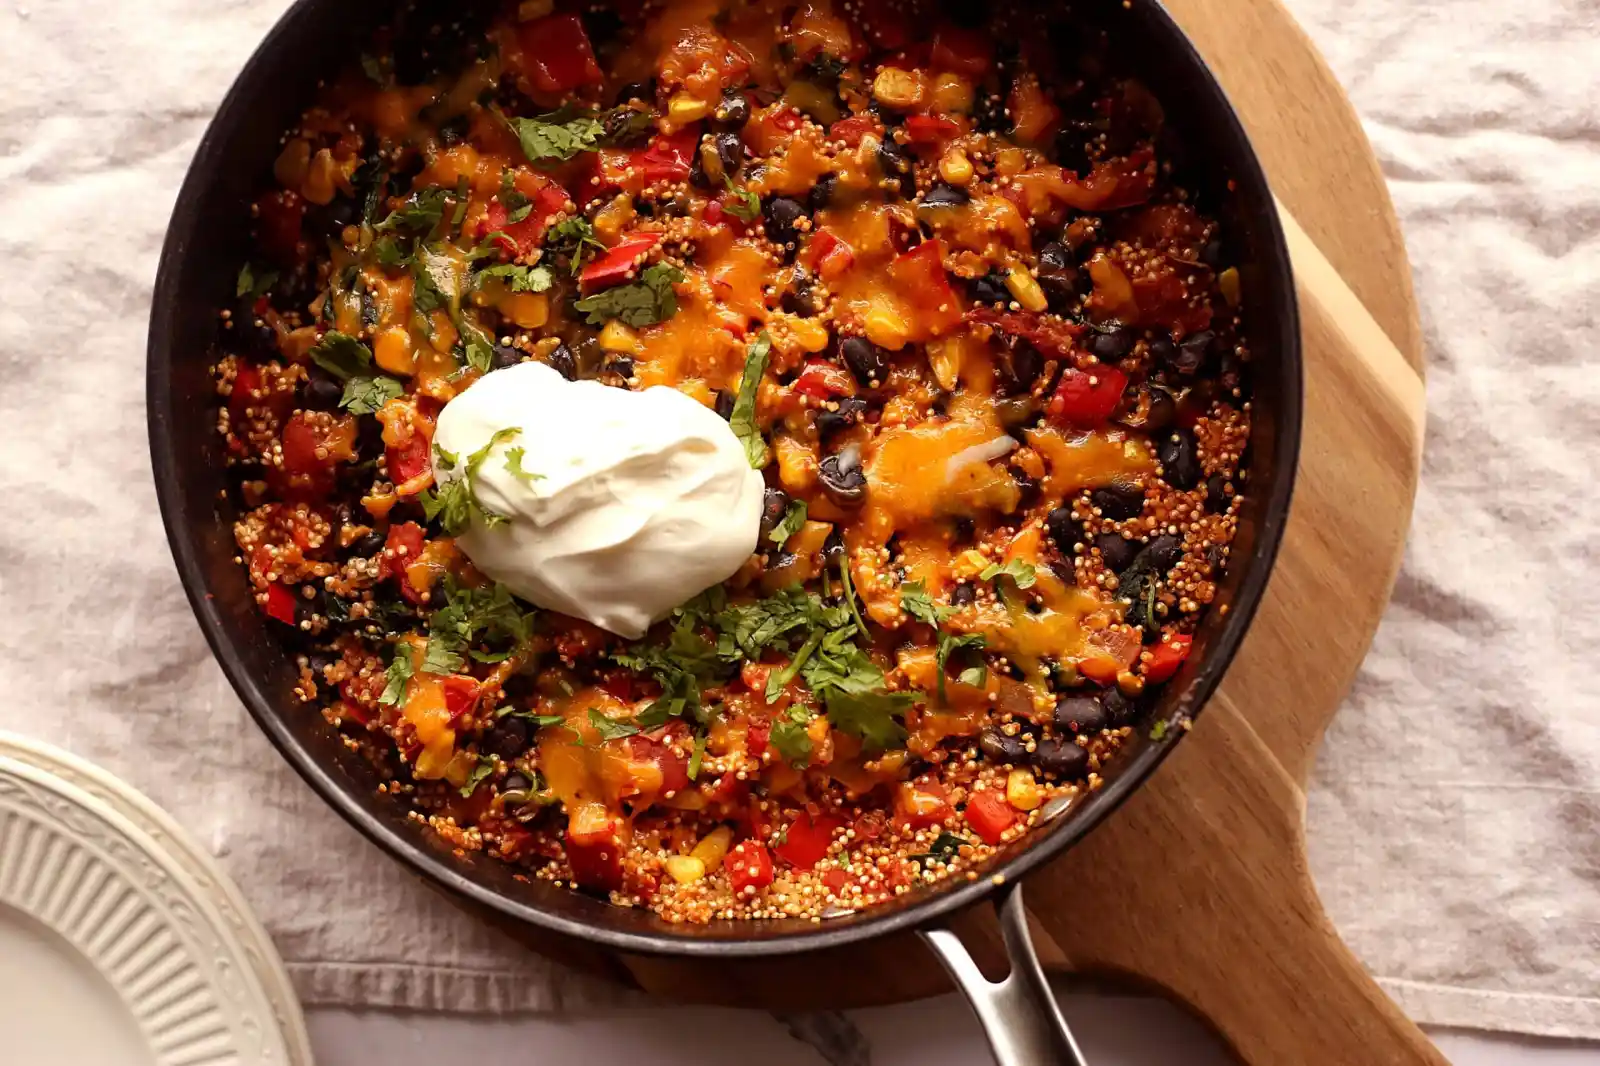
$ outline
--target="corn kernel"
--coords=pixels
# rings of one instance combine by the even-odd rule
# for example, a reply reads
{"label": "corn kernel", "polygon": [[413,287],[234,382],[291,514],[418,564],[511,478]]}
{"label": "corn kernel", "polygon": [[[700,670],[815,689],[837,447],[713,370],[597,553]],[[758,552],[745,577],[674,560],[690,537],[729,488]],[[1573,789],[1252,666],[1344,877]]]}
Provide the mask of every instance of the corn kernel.
{"label": "corn kernel", "polygon": [[665,867],[668,874],[676,882],[680,884],[687,884],[695,882],[703,878],[706,873],[706,867],[702,861],[692,856],[674,855],[666,860]]}
{"label": "corn kernel", "polygon": [[897,351],[903,348],[908,340],[908,327],[904,320],[892,309],[879,305],[870,309],[865,317],[864,328],[866,335],[874,344],[891,351]]}
{"label": "corn kernel", "polygon": [[1238,270],[1232,266],[1221,272],[1218,278],[1218,286],[1221,293],[1231,308],[1238,308],[1240,301],[1240,279]]}
{"label": "corn kernel", "polygon": [[697,121],[707,116],[711,109],[711,103],[695,97],[686,92],[675,93],[669,100],[667,110],[669,119],[677,126]]}
{"label": "corn kernel", "polygon": [[921,106],[926,98],[926,87],[921,77],[913,72],[894,67],[884,67],[875,77],[872,88],[873,98],[885,106],[899,110],[908,110]]}
{"label": "corn kernel", "polygon": [[789,323],[791,334],[799,347],[809,353],[821,352],[828,346],[829,336],[826,328],[814,320],[796,318]]}
{"label": "corn kernel", "polygon": [[1010,268],[1006,277],[1006,287],[1019,304],[1029,312],[1042,313],[1048,309],[1048,300],[1033,276],[1024,268],[1019,266]]}
{"label": "corn kernel", "polygon": [[952,148],[941,157],[939,164],[940,175],[952,185],[963,186],[969,184],[974,175],[973,167],[965,153],[960,148]]}
{"label": "corn kernel", "polygon": [[543,293],[512,293],[498,301],[498,309],[519,327],[525,329],[533,329],[543,326],[548,319],[548,297]]}
{"label": "corn kernel", "polygon": [[1037,809],[1043,802],[1044,794],[1030,770],[1018,768],[1009,773],[1006,785],[1006,796],[1009,804],[1017,810],[1030,811]]}
{"label": "corn kernel", "polygon": [[634,330],[618,319],[613,319],[604,326],[599,337],[600,348],[609,352],[633,355],[642,350],[637,334]]}
{"label": "corn kernel", "polygon": [[974,89],[971,82],[957,74],[946,72],[936,75],[933,90],[933,102],[934,110],[947,114],[965,114],[971,111],[974,100]]}
{"label": "corn kernel", "polygon": [[691,851],[690,856],[703,864],[703,869],[707,872],[712,872],[719,868],[731,844],[732,832],[728,826],[719,826],[706,835]]}
{"label": "corn kernel", "polygon": [[530,21],[548,16],[553,12],[554,0],[522,0],[517,9],[517,17],[519,21]]}
{"label": "corn kernel", "polygon": [[325,205],[331,202],[336,192],[334,181],[337,166],[330,151],[325,148],[318,151],[310,161],[305,179],[300,186],[301,195],[312,204]]}
{"label": "corn kernel", "polygon": [[392,326],[379,333],[374,341],[374,355],[377,365],[386,372],[396,375],[407,376],[414,372],[415,364],[415,356],[409,331],[403,327]]}

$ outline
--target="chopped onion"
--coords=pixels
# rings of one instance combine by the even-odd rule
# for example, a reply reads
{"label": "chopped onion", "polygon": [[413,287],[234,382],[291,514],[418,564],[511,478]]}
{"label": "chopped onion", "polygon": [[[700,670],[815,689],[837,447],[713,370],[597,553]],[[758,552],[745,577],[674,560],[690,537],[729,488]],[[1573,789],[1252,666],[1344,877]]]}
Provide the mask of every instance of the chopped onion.
{"label": "chopped onion", "polygon": [[1017,439],[1007,435],[1002,435],[984,443],[970,447],[951,457],[947,462],[945,477],[946,484],[952,483],[965,467],[978,463],[988,463],[1005,456],[1018,447]]}

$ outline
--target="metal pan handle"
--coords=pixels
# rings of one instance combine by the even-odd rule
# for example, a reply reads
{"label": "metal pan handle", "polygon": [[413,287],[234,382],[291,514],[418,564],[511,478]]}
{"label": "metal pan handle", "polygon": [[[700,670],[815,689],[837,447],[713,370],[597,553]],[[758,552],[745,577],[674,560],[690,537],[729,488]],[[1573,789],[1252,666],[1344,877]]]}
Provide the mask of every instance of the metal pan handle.
{"label": "metal pan handle", "polygon": [[1012,882],[1000,892],[996,905],[1011,972],[1002,982],[991,982],[984,976],[956,934],[948,928],[927,929],[920,934],[963,992],[983,1027],[997,1066],[1088,1066],[1068,1027],[1040,966],[1030,938],[1020,884]]}

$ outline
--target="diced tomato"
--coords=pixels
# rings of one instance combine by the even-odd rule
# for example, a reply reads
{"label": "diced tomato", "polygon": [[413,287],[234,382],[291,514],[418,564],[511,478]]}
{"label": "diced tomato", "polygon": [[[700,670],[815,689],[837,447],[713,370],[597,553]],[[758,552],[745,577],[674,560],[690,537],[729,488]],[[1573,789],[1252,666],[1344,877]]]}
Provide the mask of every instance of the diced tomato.
{"label": "diced tomato", "polygon": [[528,214],[516,223],[509,222],[510,215],[503,203],[497,199],[489,203],[485,214],[478,227],[479,239],[491,238],[511,258],[530,252],[541,243],[550,218],[564,209],[570,197],[561,185],[551,182],[541,187],[530,199]]}
{"label": "diced tomato", "polygon": [[302,236],[302,224],[307,209],[305,200],[294,191],[280,189],[266,195],[256,202],[256,232],[258,242],[264,253],[281,267],[292,268],[305,260],[310,253],[310,245]]}
{"label": "diced tomato", "polygon": [[761,759],[768,749],[770,741],[771,721],[762,720],[750,724],[747,730],[746,739],[746,750],[753,758]]}
{"label": "diced tomato", "polygon": [[602,677],[599,685],[601,689],[620,701],[625,702],[631,702],[635,697],[635,675],[630,671],[618,669],[609,672]]}
{"label": "diced tomato", "polygon": [[1064,359],[1071,354],[1084,328],[1057,319],[1026,312],[1000,312],[986,306],[979,306],[967,313],[967,320],[987,324],[1006,333],[1025,338],[1049,358]]}
{"label": "diced tomato", "polygon": [[1120,401],[1128,381],[1127,375],[1115,367],[1102,365],[1089,372],[1072,367],[1065,370],[1045,411],[1052,421],[1082,428],[1094,428],[1108,420]]}
{"label": "diced tomato", "polygon": [[1002,834],[1016,822],[1017,814],[998,791],[987,790],[974,793],[967,803],[964,812],[967,823],[984,842],[994,846],[1001,843]]}
{"label": "diced tomato", "polygon": [[961,134],[961,126],[953,120],[942,116],[924,115],[914,115],[907,118],[904,125],[909,143],[916,145],[939,145]]}
{"label": "diced tomato", "polygon": [[477,703],[481,689],[479,682],[472,678],[461,675],[452,675],[443,679],[441,685],[443,692],[445,707],[452,723],[469,713]]}
{"label": "diced tomato", "polygon": [[837,896],[846,886],[849,882],[849,876],[842,868],[834,867],[824,872],[821,877],[821,881],[830,894]]}
{"label": "diced tomato", "polygon": [[412,481],[431,468],[430,458],[431,444],[421,433],[415,433],[402,444],[388,447],[386,451],[386,465],[390,480],[399,485]]}
{"label": "diced tomato", "polygon": [[256,366],[238,361],[228,406],[231,418],[233,431],[237,433],[245,428],[246,408],[265,409],[280,421],[293,406],[294,394],[290,390],[264,392],[263,374]]}
{"label": "diced tomato", "polygon": [[860,114],[841,119],[833,123],[828,130],[828,140],[840,141],[851,148],[856,147],[867,134],[878,134],[881,130],[880,122],[870,114]]}
{"label": "diced tomato", "polygon": [[948,816],[951,810],[943,786],[934,782],[908,783],[901,784],[895,799],[895,819],[898,824],[911,829],[929,828],[941,824]]}
{"label": "diced tomato", "polygon": [[266,595],[265,614],[287,625],[295,625],[296,600],[294,594],[282,583],[274,582],[267,586]]}
{"label": "diced tomato", "polygon": [[535,88],[546,93],[557,93],[587,85],[597,85],[603,83],[603,74],[596,61],[590,42],[578,14],[558,14],[521,23],[516,32],[521,49],[521,69]]}
{"label": "diced tomato", "polygon": [[809,870],[825,857],[833,837],[844,824],[842,819],[828,815],[813,817],[808,811],[801,811],[788,827],[783,842],[774,846],[773,851],[776,856],[797,869]]}
{"label": "diced tomato", "polygon": [[1153,193],[1156,176],[1154,149],[1142,146],[1123,158],[1106,160],[1096,164],[1088,176],[1069,183],[1065,198],[1067,203],[1078,210],[1094,212],[1125,208],[1147,202]]}
{"label": "diced tomato", "polygon": [[756,890],[769,886],[776,878],[771,854],[766,846],[756,840],[745,840],[734,846],[727,855],[724,864],[732,888],[736,896],[754,896]]}
{"label": "diced tomato", "polygon": [[687,787],[689,781],[687,772],[688,758],[676,750],[665,738],[659,739],[636,735],[627,738],[630,753],[636,761],[652,763],[660,770],[662,777],[661,794],[676,793]]}
{"label": "diced tomato", "polygon": [[698,123],[670,135],[658,136],[647,146],[628,153],[629,165],[643,177],[645,184],[681,182],[690,175],[692,156],[698,145],[701,131]]}
{"label": "diced tomato", "polygon": [[850,371],[821,359],[809,359],[792,386],[795,392],[820,400],[853,394],[854,384]]}
{"label": "diced tomato", "polygon": [[380,555],[379,580],[393,575],[397,580],[403,598],[413,604],[422,602],[420,594],[407,578],[406,569],[408,562],[417,558],[421,553],[424,541],[424,530],[415,521],[390,526],[383,551]]}
{"label": "diced tomato", "polygon": [[976,31],[946,24],[936,32],[931,46],[930,59],[931,65],[936,69],[973,77],[980,77],[988,72],[992,64],[992,47],[989,37]]}
{"label": "diced tomato", "polygon": [[960,301],[951,285],[942,264],[943,246],[940,240],[925,240],[909,251],[898,256],[889,268],[902,295],[921,312],[918,323],[928,336],[937,336],[962,319],[963,312]]}
{"label": "diced tomato", "polygon": [[355,427],[353,418],[344,416],[325,423],[320,415],[315,422],[308,412],[298,411],[285,424],[281,434],[282,464],[271,472],[276,487],[284,495],[295,498],[313,498],[324,496],[334,488],[336,463],[354,458]]}
{"label": "diced tomato", "polygon": [[831,280],[841,275],[854,264],[853,248],[825,228],[814,232],[805,244],[802,254],[802,261],[811,266],[815,272],[826,280]]}
{"label": "diced tomato", "polygon": [[574,881],[581,886],[612,892],[622,886],[622,844],[616,820],[598,803],[583,803],[571,811],[564,843]]}
{"label": "diced tomato", "polygon": [[720,776],[714,784],[706,793],[707,800],[712,803],[731,806],[742,803],[749,793],[749,783],[740,779],[731,771]]}
{"label": "diced tomato", "polygon": [[785,132],[793,132],[801,128],[805,122],[803,114],[794,108],[784,108],[769,116],[768,121],[777,128]]}
{"label": "diced tomato", "polygon": [[887,827],[887,820],[883,812],[876,810],[868,810],[858,817],[853,824],[854,841],[858,844],[863,843],[869,843],[879,838]]}
{"label": "diced tomato", "polygon": [[1177,634],[1154,645],[1149,652],[1150,657],[1144,668],[1143,674],[1147,683],[1160,683],[1170,680],[1186,660],[1190,652],[1193,638],[1187,634]]}
{"label": "diced tomato", "polygon": [[652,233],[628,237],[609,249],[606,253],[584,267],[580,280],[580,286],[586,293],[629,281],[636,271],[638,260],[656,247],[662,238],[660,234]]}

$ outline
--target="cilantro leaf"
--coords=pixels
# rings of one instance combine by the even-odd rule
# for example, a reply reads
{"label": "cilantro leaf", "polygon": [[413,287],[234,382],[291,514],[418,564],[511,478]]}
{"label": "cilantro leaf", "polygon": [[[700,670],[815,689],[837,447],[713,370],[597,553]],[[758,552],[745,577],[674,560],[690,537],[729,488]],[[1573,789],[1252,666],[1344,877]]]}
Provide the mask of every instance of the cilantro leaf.
{"label": "cilantro leaf", "polygon": [[[954,613],[953,608],[936,604],[929,595],[921,581],[905,582],[901,587],[901,608],[917,620],[935,628],[937,632],[938,695],[941,701],[946,700],[946,667],[952,655],[963,648],[979,649],[986,645],[986,638],[981,634],[956,635],[941,629],[942,624]],[[987,677],[986,666],[973,666],[964,670],[958,679],[965,683],[982,685]]]}
{"label": "cilantro leaf", "polygon": [[562,724],[566,720],[562,715],[541,715],[530,711],[518,709],[508,705],[497,709],[495,718],[517,718],[527,721],[536,729]]}
{"label": "cilantro leaf", "polygon": [[1011,578],[1019,589],[1031,588],[1036,582],[1036,571],[1033,565],[1021,559],[1012,559],[1003,564],[992,564],[984,569],[979,576],[981,580],[990,581],[1002,576]]}
{"label": "cilantro leaf", "polygon": [[974,687],[982,687],[986,684],[987,676],[987,664],[981,664],[964,669],[958,676],[958,681],[963,684]]}
{"label": "cilantro leaf", "polygon": [[935,604],[920,580],[902,583],[900,596],[902,610],[918,621],[937,628],[951,613],[950,608]]}
{"label": "cilantro leaf", "polygon": [[692,621],[681,617],[674,626],[667,646],[638,642],[611,656],[612,661],[629,670],[650,674],[661,686],[662,694],[638,716],[639,722],[649,728],[662,724],[672,717],[691,716],[703,722],[708,717],[701,703],[702,686],[716,679],[722,667],[715,648],[696,631]]}
{"label": "cilantro leaf", "polygon": [[387,84],[387,79],[382,62],[378,57],[363,51],[360,56],[360,63],[363,71],[370,81],[382,87]]}
{"label": "cilantro leaf", "polygon": [[797,768],[803,768],[808,765],[813,749],[813,744],[806,727],[808,717],[803,709],[795,708],[786,716],[773,723],[769,736],[769,743],[787,763]]}
{"label": "cilantro leaf", "polygon": [[569,258],[571,272],[575,277],[585,264],[597,252],[606,252],[606,246],[596,236],[592,224],[582,217],[570,217],[547,229],[544,246],[546,255],[565,255]]}
{"label": "cilantro leaf", "polygon": [[458,331],[462,339],[462,353],[468,366],[486,375],[490,370],[494,353],[494,346],[491,338],[464,315],[458,325]]}
{"label": "cilantro leaf", "polygon": [[707,735],[701,734],[695,737],[691,754],[686,769],[688,780],[696,780],[701,767],[708,739]]}
{"label": "cilantro leaf", "polygon": [[723,211],[745,222],[753,221],[761,216],[762,210],[760,199],[754,192],[734,185],[731,179],[725,179],[728,191],[730,195],[723,205]]}
{"label": "cilantro leaf", "polygon": [[[451,536],[459,535],[470,527],[475,519],[490,528],[507,521],[506,517],[483,507],[476,498],[474,484],[479,470],[493,448],[519,434],[521,427],[507,427],[495,432],[481,448],[469,455],[460,476],[441,482],[418,497],[429,521],[438,518],[444,531]],[[455,457],[439,449],[439,454],[452,468],[460,465]]]}
{"label": "cilantro leaf", "polygon": [[447,276],[443,270],[436,271],[429,261],[434,257],[426,256],[419,256],[412,259],[413,289],[413,304],[416,311],[424,315],[440,308],[451,310],[454,302],[441,283],[441,276]]}
{"label": "cilantro leaf", "polygon": [[807,517],[807,504],[802,500],[791,500],[787,506],[784,515],[768,535],[768,539],[777,545],[781,546],[804,525]]}
{"label": "cilantro leaf", "polygon": [[865,639],[868,632],[866,624],[859,610],[849,570],[848,552],[840,554],[838,565],[841,580],[842,596],[859,634]]}
{"label": "cilantro leaf", "polygon": [[464,664],[464,659],[445,642],[429,639],[421,666],[424,672],[437,675],[448,675],[457,672]]}
{"label": "cilantro leaf", "polygon": [[451,191],[441,187],[430,187],[413,192],[399,209],[393,211],[375,227],[381,234],[399,229],[429,232],[443,217],[445,201]]}
{"label": "cilantro leaf", "polygon": [[523,266],[515,264],[501,264],[492,266],[478,272],[475,277],[475,287],[481,288],[484,281],[490,278],[505,278],[512,292],[544,292],[550,289],[554,280],[553,272],[547,266]]}
{"label": "cilantro leaf", "polygon": [[729,424],[743,443],[750,466],[755,469],[762,469],[770,462],[771,454],[760,429],[755,423],[755,404],[758,387],[766,369],[772,342],[764,330],[749,348]]}
{"label": "cilantro leaf", "polygon": [[637,282],[610,288],[575,302],[575,309],[586,314],[589,325],[603,325],[614,318],[636,328],[654,324],[672,317],[677,312],[678,304],[673,285],[686,279],[681,270],[664,263],[657,263],[644,269]]}
{"label": "cilantro leaf", "polygon": [[971,845],[971,841],[958,835],[947,832],[941,832],[931,846],[929,852],[908,856],[912,859],[948,859],[957,856],[961,847]]}
{"label": "cilantro leaf", "polygon": [[387,684],[378,701],[380,704],[399,707],[403,706],[407,685],[414,672],[413,660],[409,643],[396,646],[393,656],[386,670]]}
{"label": "cilantro leaf", "polygon": [[[511,645],[505,658],[532,637],[535,619],[531,612],[525,612],[505,586],[497,583],[486,589],[474,589],[460,586],[447,575],[435,594],[436,602],[442,593],[443,605],[434,611],[429,620],[430,649],[435,643],[457,654],[484,643],[507,643]],[[485,657],[473,649],[472,656],[481,662]]]}
{"label": "cilantro leaf", "polygon": [[606,716],[596,708],[589,708],[587,719],[603,740],[607,741],[635,735],[642,732],[637,725],[627,721]]}
{"label": "cilantro leaf", "polygon": [[830,696],[827,702],[827,716],[835,727],[861,738],[867,751],[883,751],[902,746],[907,738],[907,732],[900,719],[913,701],[908,693],[858,693],[840,692]]}
{"label": "cilantro leaf", "polygon": [[258,275],[254,272],[251,263],[247,262],[241,267],[236,284],[236,297],[248,297],[254,300],[268,292],[279,277],[277,271],[266,271]]}
{"label": "cilantro leaf", "polygon": [[524,154],[530,162],[564,161],[598,146],[604,132],[603,122],[594,113],[582,113],[571,107],[564,108],[533,118],[507,117],[506,121],[518,139]]}
{"label": "cilantro leaf", "polygon": [[404,246],[399,239],[390,234],[377,239],[373,245],[373,251],[379,263],[384,267],[393,268],[411,265],[414,250]]}
{"label": "cilantro leaf", "polygon": [[620,145],[637,141],[654,130],[655,113],[649,110],[636,109],[623,105],[606,112],[602,121],[604,127],[603,142],[610,145]]}
{"label": "cilantro leaf", "polygon": [[399,381],[385,374],[371,377],[361,376],[347,379],[339,405],[355,414],[373,414],[386,403],[403,395],[404,387]]}
{"label": "cilantro leaf", "polygon": [[328,331],[309,352],[312,360],[338,380],[345,381],[363,374],[371,367],[373,360],[372,352],[357,339],[338,331]]}
{"label": "cilantro leaf", "polygon": [[525,449],[519,446],[506,449],[506,461],[504,465],[505,470],[522,482],[527,483],[543,479],[544,475],[525,470],[523,466],[523,460],[525,456]]}
{"label": "cilantro leaf", "polygon": [[470,773],[466,781],[459,790],[461,797],[470,797],[475,791],[478,785],[495,771],[497,764],[497,760],[491,756],[479,755],[477,764]]}

